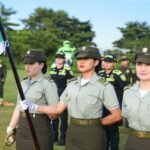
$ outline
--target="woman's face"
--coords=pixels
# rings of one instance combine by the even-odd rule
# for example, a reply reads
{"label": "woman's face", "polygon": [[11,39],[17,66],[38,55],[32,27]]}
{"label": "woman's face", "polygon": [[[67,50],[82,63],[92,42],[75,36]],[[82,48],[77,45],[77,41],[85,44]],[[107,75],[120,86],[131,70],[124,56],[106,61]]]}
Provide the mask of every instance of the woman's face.
{"label": "woman's face", "polygon": [[78,69],[81,73],[84,73],[89,72],[95,70],[95,67],[98,65],[99,61],[97,60],[92,59],[88,58],[87,59],[83,58],[84,59],[77,59],[77,63]]}
{"label": "woman's face", "polygon": [[138,76],[140,80],[146,81],[150,81],[150,64],[138,63],[136,63],[136,70],[137,76]]}
{"label": "woman's face", "polygon": [[32,77],[36,76],[41,73],[42,68],[44,67],[44,63],[40,63],[36,62],[35,63],[27,64],[25,64],[25,70],[27,74],[27,75]]}
{"label": "woman's face", "polygon": [[58,56],[55,60],[57,66],[58,65],[64,64],[65,60],[64,58],[60,58]]}

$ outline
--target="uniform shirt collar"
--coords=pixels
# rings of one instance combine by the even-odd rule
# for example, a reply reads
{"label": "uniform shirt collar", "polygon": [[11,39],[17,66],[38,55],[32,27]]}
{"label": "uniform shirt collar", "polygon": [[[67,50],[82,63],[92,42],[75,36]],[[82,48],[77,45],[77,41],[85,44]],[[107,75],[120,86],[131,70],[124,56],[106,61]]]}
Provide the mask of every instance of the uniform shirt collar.
{"label": "uniform shirt collar", "polygon": [[31,83],[36,82],[41,82],[43,78],[43,76],[44,76],[41,72],[38,77],[36,78],[38,79],[32,80],[31,79],[29,76],[27,80]]}
{"label": "uniform shirt collar", "polygon": [[[91,85],[95,85],[96,81],[100,78],[95,72],[91,78],[88,83],[93,84]],[[80,78],[79,76],[75,82],[75,85],[76,83],[79,87],[81,84],[80,85],[82,76],[80,76]]]}

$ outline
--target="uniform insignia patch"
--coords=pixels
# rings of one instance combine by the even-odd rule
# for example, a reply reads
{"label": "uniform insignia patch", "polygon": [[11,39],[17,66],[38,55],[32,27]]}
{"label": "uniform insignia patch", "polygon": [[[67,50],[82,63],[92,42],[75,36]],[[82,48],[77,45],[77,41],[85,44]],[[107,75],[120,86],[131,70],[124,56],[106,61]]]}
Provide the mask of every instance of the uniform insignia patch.
{"label": "uniform insignia patch", "polygon": [[147,47],[144,47],[142,50],[143,53],[147,53],[148,49]]}
{"label": "uniform insignia patch", "polygon": [[51,77],[52,76],[46,76],[48,75],[44,76],[44,78],[51,82],[55,82],[54,81]]}
{"label": "uniform insignia patch", "polygon": [[124,90],[124,91],[128,89],[133,85],[130,84],[126,86],[125,86],[123,90]]}
{"label": "uniform insignia patch", "polygon": [[79,78],[75,77],[71,79],[66,82],[69,83],[73,81],[75,81]]}
{"label": "uniform insignia patch", "polygon": [[122,74],[120,77],[123,81],[126,81],[126,79],[125,75]]}
{"label": "uniform insignia patch", "polygon": [[110,82],[108,82],[104,79],[106,78],[100,78],[98,81],[103,84],[106,85]]}

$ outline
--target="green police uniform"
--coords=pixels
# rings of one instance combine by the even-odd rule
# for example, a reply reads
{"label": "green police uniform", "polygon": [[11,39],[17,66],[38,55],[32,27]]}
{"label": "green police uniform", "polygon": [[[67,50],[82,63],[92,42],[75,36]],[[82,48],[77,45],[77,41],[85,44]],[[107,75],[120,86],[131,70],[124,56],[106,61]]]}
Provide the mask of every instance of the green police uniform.
{"label": "green police uniform", "polygon": [[[34,103],[41,105],[50,105],[57,104],[59,100],[59,99],[56,86],[54,82],[53,81],[49,81],[45,79],[43,74],[41,73],[37,79],[33,81],[29,77],[21,82],[22,86],[25,96],[25,98],[33,102]],[[36,112],[30,111],[30,115],[34,126],[41,150],[53,150],[53,144],[50,121],[47,115],[38,113]],[[16,140],[16,149],[19,150],[35,150],[35,147],[33,142],[32,137],[28,124],[27,119],[23,110],[21,110],[18,124]],[[44,55],[43,57],[40,52],[32,51],[26,55],[23,60],[24,63],[32,63],[41,61],[45,61]],[[20,100],[20,96],[18,96],[18,101]]]}
{"label": "green police uniform", "polygon": [[[141,96],[140,91],[140,87],[139,82],[131,87],[126,88],[124,92],[122,108],[122,115],[126,118],[127,118],[129,124],[130,130],[125,150],[146,150],[150,149],[150,94],[149,90],[144,96]],[[144,50],[143,48],[142,52],[138,53],[136,56],[136,62],[144,63],[146,64],[150,64],[150,51]]]}
{"label": "green police uniform", "polygon": [[[67,85],[68,79],[69,81],[72,77],[73,79],[73,74],[70,67],[65,65],[64,62],[61,68],[58,68],[58,66],[54,66],[54,65],[50,68],[50,72],[49,73],[51,78],[53,79],[57,86],[58,90],[58,95],[60,96],[66,87]],[[68,127],[68,115],[67,108],[60,116],[60,117],[52,121],[54,137],[54,142],[57,142],[58,140],[58,145],[65,145],[66,136],[66,132]],[[57,52],[55,56],[56,60],[57,58],[61,59],[65,59],[65,54],[62,52]],[[59,120],[61,120],[61,124],[60,122]],[[60,134],[60,138],[59,135],[59,133]],[[59,126],[60,124],[60,128]],[[58,139],[59,136],[59,140]]]}
{"label": "green police uniform", "polygon": [[[121,108],[122,103],[123,89],[126,84],[126,78],[124,74],[119,70],[114,69],[114,66],[112,66],[113,68],[112,67],[108,73],[106,69],[99,71],[98,75],[105,79],[108,82],[113,85],[114,88],[119,102],[120,108]],[[119,150],[119,139],[120,141],[119,134],[119,126],[118,122],[104,127],[107,137],[107,150],[109,150],[109,147],[112,150]],[[115,55],[111,54],[110,55],[106,55],[104,58],[105,63],[114,63],[116,62],[116,58]],[[103,113],[103,117],[105,117],[109,115],[110,113],[104,106]]]}
{"label": "green police uniform", "polygon": [[66,150],[100,150],[104,149],[105,144],[105,134],[103,129],[101,125],[100,124],[100,118],[102,117],[102,113],[103,103],[108,110],[118,107],[119,107],[119,104],[114,90],[112,86],[108,83],[103,83],[101,82],[101,78],[94,74],[90,81],[84,85],[81,86],[81,78],[80,76],[77,80],[70,82],[60,98],[60,100],[64,101],[68,106],[68,113],[71,117],[71,123],[68,128],[66,146]]}
{"label": "green police uniform", "polygon": [[[127,66],[126,67],[122,66],[121,67],[120,69],[125,76],[126,78],[126,82],[129,84],[133,84],[137,79],[135,73],[135,69],[134,71],[131,67]],[[127,56],[122,56],[120,60],[123,61],[129,61],[129,58],[125,57]]]}

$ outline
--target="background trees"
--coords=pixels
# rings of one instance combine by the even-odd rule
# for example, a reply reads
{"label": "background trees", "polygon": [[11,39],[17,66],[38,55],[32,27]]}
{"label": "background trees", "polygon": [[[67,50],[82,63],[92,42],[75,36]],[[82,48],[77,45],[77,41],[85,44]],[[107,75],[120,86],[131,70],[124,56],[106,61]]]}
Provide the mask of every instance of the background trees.
{"label": "background trees", "polygon": [[122,34],[122,38],[112,43],[116,47],[127,49],[134,50],[138,50],[144,47],[150,47],[150,27],[146,22],[142,22],[142,23],[135,21],[137,22],[130,22],[126,23],[126,26],[124,27],[120,27],[118,28]]}
{"label": "background trees", "polygon": [[77,19],[78,18],[73,17],[69,17],[67,13],[66,12],[61,10],[59,11],[54,11],[51,9],[41,8],[37,8],[34,13],[31,14],[28,19],[23,19],[22,22],[24,23],[25,27],[26,30],[30,30],[31,33],[29,37],[29,45],[31,45],[35,48],[40,47],[40,48],[45,50],[49,54],[54,53],[56,49],[57,49],[62,46],[63,41],[66,40],[70,40],[74,47],[79,47],[83,45],[89,45],[96,44],[92,42],[92,41],[95,35],[94,31],[92,31],[92,27],[89,21],[82,22]]}

